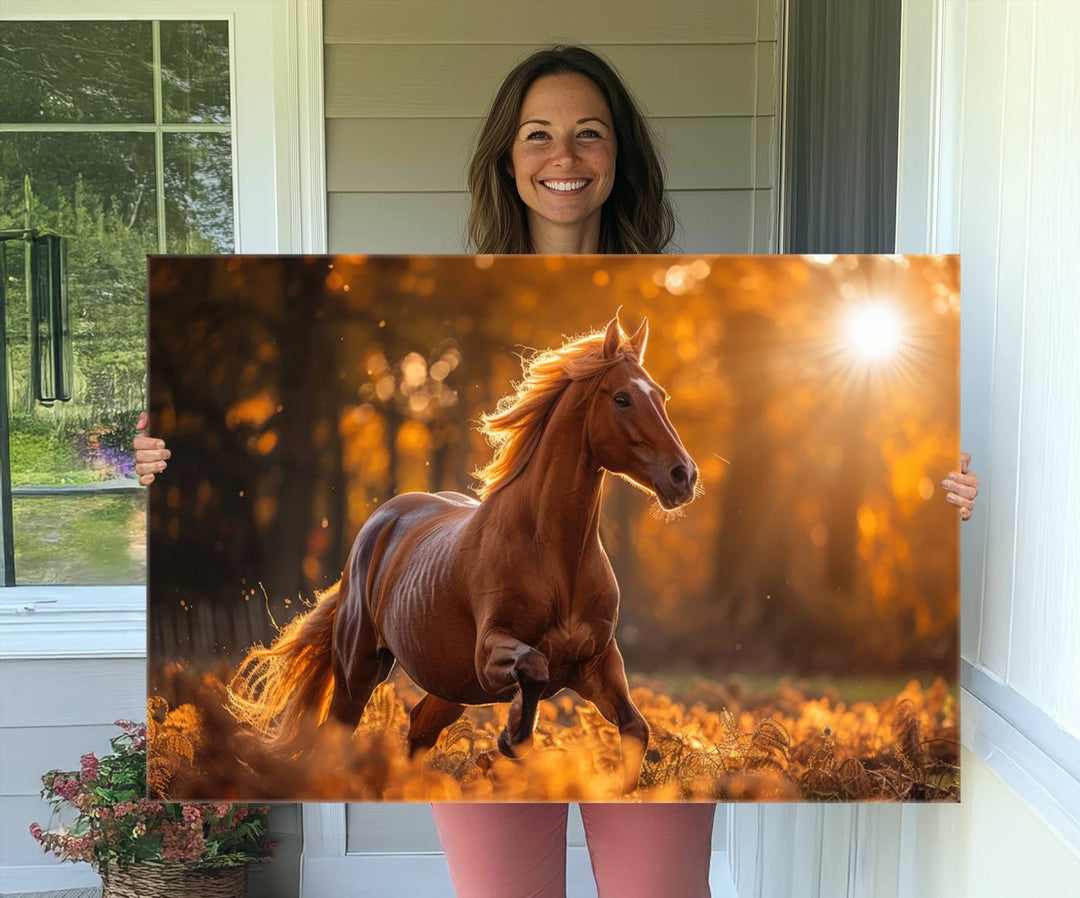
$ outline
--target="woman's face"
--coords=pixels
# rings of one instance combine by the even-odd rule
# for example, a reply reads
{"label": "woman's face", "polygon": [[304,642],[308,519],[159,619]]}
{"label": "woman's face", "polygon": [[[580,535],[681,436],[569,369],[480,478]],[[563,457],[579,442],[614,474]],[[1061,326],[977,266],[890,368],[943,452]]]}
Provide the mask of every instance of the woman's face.
{"label": "woman's face", "polygon": [[512,171],[520,197],[530,211],[530,226],[545,222],[561,226],[582,225],[600,216],[601,207],[611,193],[615,173],[616,143],[612,115],[601,92],[589,78],[578,74],[546,75],[536,80],[527,91],[519,113],[519,124],[511,149]]}

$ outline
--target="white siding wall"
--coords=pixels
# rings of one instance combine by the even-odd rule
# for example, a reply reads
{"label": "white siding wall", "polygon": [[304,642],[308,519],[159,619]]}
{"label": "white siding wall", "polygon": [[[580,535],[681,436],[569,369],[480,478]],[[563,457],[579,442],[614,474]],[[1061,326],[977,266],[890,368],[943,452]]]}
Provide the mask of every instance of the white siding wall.
{"label": "white siding wall", "polygon": [[[659,136],[680,227],[675,240],[686,252],[767,252],[776,250],[776,171],[779,83],[778,0],[681,0],[659,5],[649,0],[554,1],[538,7],[529,0],[477,0],[451,3],[431,0],[325,0],[328,227],[330,252],[399,253],[462,252],[467,200],[465,173],[475,137],[496,88],[515,63],[539,46],[560,41],[589,44],[612,61],[646,109]],[[553,32],[546,23],[573,23],[568,30]]]}
{"label": "white siding wall", "polygon": [[965,376],[962,425],[967,443],[983,458],[987,476],[986,508],[968,543],[972,561],[963,632],[963,656],[973,665],[1046,712],[1059,725],[1080,740],[1080,686],[1075,663],[1080,654],[1080,607],[1075,600],[1080,579],[1080,478],[1072,448],[1080,444],[1080,366],[1076,350],[1080,329],[1080,79],[1076,50],[1080,37],[1080,5],[1070,2],[995,2],[956,4],[945,24],[947,41],[957,49],[944,75],[963,99],[957,143],[947,146],[941,160],[960,176],[937,240],[940,246],[963,253],[964,336]]}
{"label": "white siding wall", "polygon": [[[33,820],[47,826],[52,809],[40,799],[41,775],[51,769],[78,770],[80,756],[90,751],[109,752],[109,739],[120,732],[112,724],[117,719],[143,720],[145,699],[145,660],[135,658],[88,659],[0,659],[0,800],[0,868],[5,869],[5,879],[12,875],[11,868],[51,865],[55,863],[30,836],[28,827]],[[66,875],[73,881],[97,882],[87,865],[66,865]]]}
{"label": "white siding wall", "polygon": [[962,253],[961,439],[983,481],[975,516],[962,529],[962,807],[849,807],[737,810],[730,837],[740,897],[871,896],[887,898],[977,897],[1075,891],[1080,872],[1080,686],[1075,667],[1080,648],[1080,485],[1074,450],[1080,442],[1080,258],[1075,247],[1080,233],[1080,4],[1065,0],[905,0],[897,231],[899,252]]}

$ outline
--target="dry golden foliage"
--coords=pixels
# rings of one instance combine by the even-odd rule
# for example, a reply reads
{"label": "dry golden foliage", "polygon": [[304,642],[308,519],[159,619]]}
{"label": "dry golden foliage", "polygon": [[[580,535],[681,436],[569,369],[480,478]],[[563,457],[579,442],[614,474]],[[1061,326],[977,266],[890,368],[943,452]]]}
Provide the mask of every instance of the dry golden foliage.
{"label": "dry golden foliage", "polygon": [[[296,760],[274,751],[259,732],[238,723],[227,709],[226,677],[206,675],[197,680],[173,669],[167,692],[181,703],[171,710],[162,696],[149,700],[150,782],[154,796],[170,799],[384,800],[389,801],[504,800],[620,801],[620,753],[618,732],[591,705],[566,692],[541,703],[532,751],[522,760],[508,760],[497,751],[496,738],[506,721],[506,704],[472,708],[442,733],[432,751],[409,760],[406,747],[410,708],[424,695],[402,675],[377,688],[357,729],[351,733],[331,722],[316,730]],[[651,725],[650,745],[632,801],[959,800],[955,701],[941,679],[924,692],[913,681],[895,699],[846,705],[826,696],[811,699],[787,684],[759,701],[740,695],[741,711],[708,707],[700,679],[675,697],[638,685],[632,697]]]}

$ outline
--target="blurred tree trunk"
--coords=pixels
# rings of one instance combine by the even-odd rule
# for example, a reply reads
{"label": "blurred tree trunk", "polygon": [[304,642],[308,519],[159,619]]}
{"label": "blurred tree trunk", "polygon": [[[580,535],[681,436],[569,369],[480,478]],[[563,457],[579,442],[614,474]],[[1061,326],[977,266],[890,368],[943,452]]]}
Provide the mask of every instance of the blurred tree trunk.
{"label": "blurred tree trunk", "polygon": [[832,474],[828,496],[826,522],[828,537],[826,552],[826,580],[829,586],[848,596],[854,589],[856,572],[856,552],[858,533],[858,510],[864,486],[864,467],[866,454],[875,449],[864,444],[858,420],[840,430],[838,462]]}
{"label": "blurred tree trunk", "polygon": [[327,351],[317,316],[321,303],[319,299],[325,291],[324,277],[325,265],[314,261],[285,265],[287,280],[284,298],[285,311],[280,321],[277,341],[280,351],[278,366],[280,403],[284,406],[278,443],[281,449],[274,459],[273,476],[280,478],[276,516],[270,531],[268,585],[272,599],[295,598],[303,589],[303,572],[296,564],[296,540],[304,538],[310,524],[318,471],[317,456],[312,447],[312,437],[318,424],[336,429],[336,416],[328,422],[322,394],[331,389],[334,379],[332,368],[333,353]]}
{"label": "blurred tree trunk", "polygon": [[737,632],[752,629],[761,618],[766,595],[784,584],[788,550],[783,537],[782,517],[791,511],[779,505],[783,496],[781,478],[773,457],[761,453],[775,442],[767,438],[770,425],[765,413],[776,381],[772,372],[775,355],[779,350],[773,321],[757,314],[743,312],[730,317],[720,352],[734,397],[730,467],[724,484],[718,540],[714,554],[712,619],[721,630]]}

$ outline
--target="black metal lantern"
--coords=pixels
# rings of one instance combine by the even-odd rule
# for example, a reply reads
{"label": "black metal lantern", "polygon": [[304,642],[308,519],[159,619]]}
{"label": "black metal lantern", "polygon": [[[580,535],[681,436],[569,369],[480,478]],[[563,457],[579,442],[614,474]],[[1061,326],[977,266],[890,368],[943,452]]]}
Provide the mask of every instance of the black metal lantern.
{"label": "black metal lantern", "polygon": [[54,235],[41,235],[33,238],[30,245],[31,259],[31,289],[32,326],[31,376],[37,400],[48,405],[58,401],[71,401],[73,386],[73,361],[67,288],[66,241],[61,237]]}

